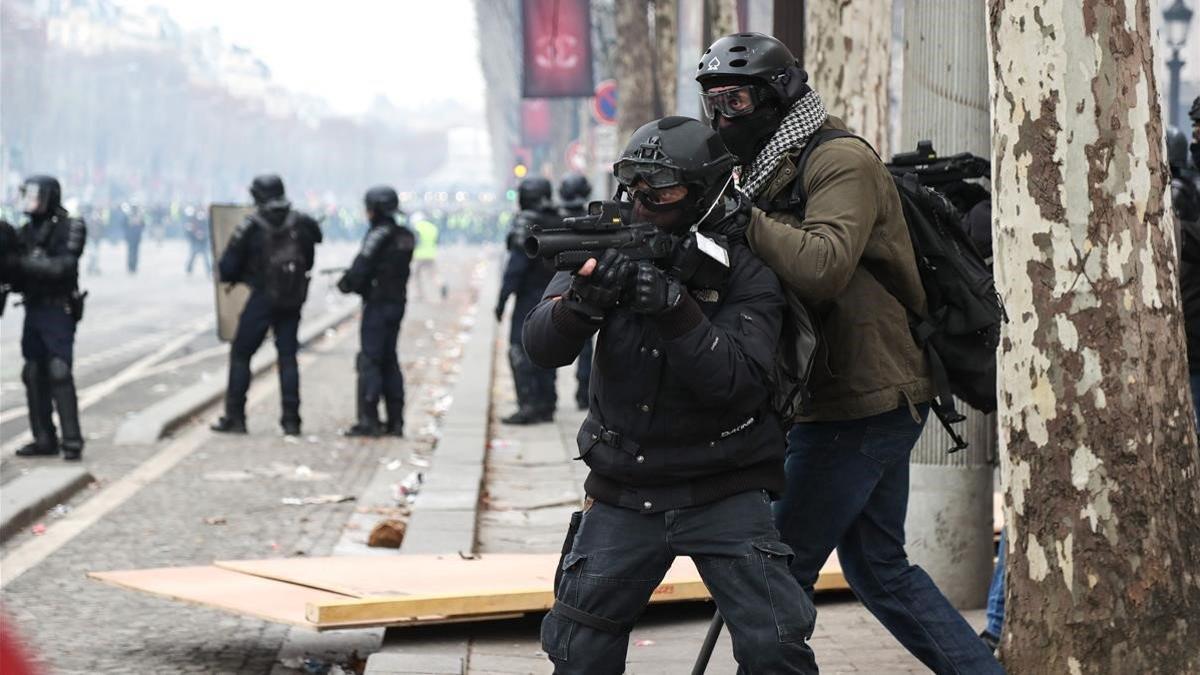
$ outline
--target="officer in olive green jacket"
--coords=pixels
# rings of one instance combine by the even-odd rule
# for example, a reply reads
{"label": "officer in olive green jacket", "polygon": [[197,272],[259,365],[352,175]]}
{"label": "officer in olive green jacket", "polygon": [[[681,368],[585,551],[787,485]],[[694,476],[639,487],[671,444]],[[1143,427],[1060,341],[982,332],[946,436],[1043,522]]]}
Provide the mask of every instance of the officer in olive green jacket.
{"label": "officer in olive green jacket", "polygon": [[[904,546],[904,524],[908,495],[909,455],[921,433],[933,394],[928,364],[910,332],[906,307],[919,315],[926,311],[926,300],[894,181],[872,148],[859,138],[832,138],[814,146],[797,187],[797,160],[813,135],[846,128],[842,122],[828,114],[793,55],[780,41],[766,35],[741,33],[718,39],[701,58],[697,78],[704,90],[704,113],[742,165],[739,186],[755,204],[747,234],[752,249],[776,272],[785,287],[814,310],[824,336],[824,352],[809,383],[813,402],[788,433],[786,494],[775,506],[776,523],[784,541],[796,551],[791,570],[810,595],[821,568],[835,547],[845,577],[864,604],[909,651],[937,673],[1003,673],[999,663],[922,569],[908,562]],[[794,200],[802,187],[803,203]]]}

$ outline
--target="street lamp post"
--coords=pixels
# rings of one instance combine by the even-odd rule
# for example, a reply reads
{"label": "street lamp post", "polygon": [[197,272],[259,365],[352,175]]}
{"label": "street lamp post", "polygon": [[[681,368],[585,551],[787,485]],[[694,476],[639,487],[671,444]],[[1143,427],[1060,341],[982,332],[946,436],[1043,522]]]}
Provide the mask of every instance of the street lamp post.
{"label": "street lamp post", "polygon": [[1170,125],[1179,128],[1179,108],[1181,71],[1185,62],[1180,57],[1182,47],[1186,44],[1191,22],[1193,15],[1193,10],[1182,0],[1176,1],[1163,12],[1166,45],[1172,50],[1172,57],[1167,63],[1170,75],[1168,99]]}

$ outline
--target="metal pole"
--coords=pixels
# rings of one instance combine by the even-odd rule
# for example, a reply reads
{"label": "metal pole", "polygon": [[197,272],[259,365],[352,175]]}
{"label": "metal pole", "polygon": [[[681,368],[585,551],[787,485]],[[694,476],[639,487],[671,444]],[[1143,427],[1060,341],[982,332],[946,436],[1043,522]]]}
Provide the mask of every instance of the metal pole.
{"label": "metal pole", "polygon": [[1169,124],[1180,129],[1180,100],[1181,70],[1184,62],[1180,57],[1180,48],[1173,48],[1172,58],[1167,64],[1170,74],[1168,102],[1169,110]]}
{"label": "metal pole", "polygon": [[[951,455],[946,453],[951,441],[936,420],[928,421],[910,459],[910,494],[906,527],[907,550],[911,560],[926,570],[952,604],[961,609],[983,607],[993,568],[992,519],[993,501],[992,466],[995,444],[994,416],[982,415],[959,402],[960,409],[969,419],[958,428],[971,447]],[[990,129],[985,2],[978,0],[948,3],[940,0],[907,0],[904,17],[905,59],[901,119],[901,150],[912,150],[920,140],[930,140],[941,154],[967,152],[990,157]]]}
{"label": "metal pole", "polygon": [[714,613],[704,641],[690,675],[704,675],[706,671],[716,644],[722,629],[723,623],[723,619],[718,611]]}

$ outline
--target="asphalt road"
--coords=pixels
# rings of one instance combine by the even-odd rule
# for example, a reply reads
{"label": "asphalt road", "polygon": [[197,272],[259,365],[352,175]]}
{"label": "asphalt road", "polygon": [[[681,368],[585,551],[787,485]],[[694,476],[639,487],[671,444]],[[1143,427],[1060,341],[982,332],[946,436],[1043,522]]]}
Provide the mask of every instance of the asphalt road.
{"label": "asphalt road", "polygon": [[[83,433],[91,441],[113,431],[123,417],[201,378],[224,377],[228,346],[218,340],[215,330],[214,287],[199,260],[190,275],[184,273],[188,247],[181,241],[143,242],[138,274],[126,272],[124,246],[106,242],[84,256],[99,254],[99,273],[83,273],[80,285],[89,292],[84,318],[78,325],[74,369],[82,412]],[[21,372],[20,338],[24,312],[13,295],[0,323],[0,466],[7,463],[14,449],[25,443],[28,429]],[[315,275],[304,315],[315,318],[331,308],[331,304],[351,301],[330,288],[335,276]],[[345,265],[356,251],[354,242],[335,242],[318,246],[317,268]]]}

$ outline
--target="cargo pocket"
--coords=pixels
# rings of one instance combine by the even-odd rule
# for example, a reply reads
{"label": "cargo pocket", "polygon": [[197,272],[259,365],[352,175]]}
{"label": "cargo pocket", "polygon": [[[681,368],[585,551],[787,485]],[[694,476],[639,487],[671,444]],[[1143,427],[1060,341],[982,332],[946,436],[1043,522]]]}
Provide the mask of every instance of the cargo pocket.
{"label": "cargo pocket", "polygon": [[[542,650],[553,659],[565,662],[569,656],[569,644],[576,624],[550,610],[544,617],[541,625],[540,638]],[[587,556],[572,552],[568,552],[562,556],[558,572],[560,576],[557,585],[555,599],[571,606],[578,606],[580,593],[580,579]]]}
{"label": "cargo pocket", "polygon": [[790,547],[778,540],[767,540],[753,543],[771,606],[780,642],[786,643],[806,640],[811,637],[815,622],[815,607],[791,574],[789,567],[794,554]]}

